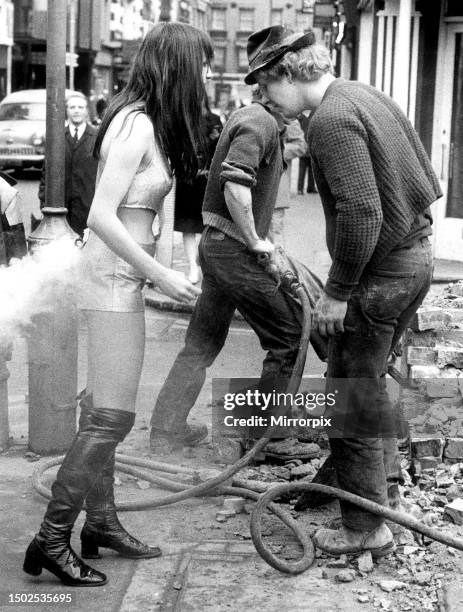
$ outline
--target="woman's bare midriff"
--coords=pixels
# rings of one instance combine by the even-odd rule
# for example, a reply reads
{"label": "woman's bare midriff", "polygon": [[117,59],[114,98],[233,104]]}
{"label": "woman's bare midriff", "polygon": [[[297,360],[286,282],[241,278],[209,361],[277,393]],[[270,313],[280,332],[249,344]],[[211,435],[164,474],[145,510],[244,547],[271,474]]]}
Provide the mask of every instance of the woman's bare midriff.
{"label": "woman's bare midriff", "polygon": [[145,244],[150,244],[154,242],[153,228],[152,227],[156,214],[153,210],[146,209],[128,208],[120,207],[118,210],[118,216],[119,218],[130,234],[138,243]]}

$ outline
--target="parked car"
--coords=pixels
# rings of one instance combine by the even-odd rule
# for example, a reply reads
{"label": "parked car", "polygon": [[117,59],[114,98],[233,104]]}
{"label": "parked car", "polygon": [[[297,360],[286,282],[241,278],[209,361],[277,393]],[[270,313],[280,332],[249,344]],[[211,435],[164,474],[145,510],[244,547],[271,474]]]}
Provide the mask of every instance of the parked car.
{"label": "parked car", "polygon": [[[34,167],[41,168],[44,160],[45,148],[46,102],[46,89],[41,89],[18,91],[10,94],[4,98],[0,104],[0,168],[25,168]],[[66,97],[70,94],[72,90],[66,90]]]}

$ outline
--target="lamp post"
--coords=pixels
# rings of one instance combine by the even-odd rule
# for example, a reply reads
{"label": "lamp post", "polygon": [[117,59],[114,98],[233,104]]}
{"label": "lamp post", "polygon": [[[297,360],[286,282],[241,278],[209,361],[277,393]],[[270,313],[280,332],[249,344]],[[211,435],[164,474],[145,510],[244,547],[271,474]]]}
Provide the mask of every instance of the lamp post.
{"label": "lamp post", "polygon": [[[54,296],[54,304],[51,310],[33,317],[33,327],[28,339],[29,365],[29,448],[35,452],[42,453],[61,452],[69,447],[76,430],[75,412],[77,389],[77,311],[74,301],[66,288],[57,286]],[[28,239],[31,252],[40,246],[63,236],[77,237],[67,223],[66,217],[64,181],[65,167],[65,75],[66,37],[65,29],[67,6],[63,0],[48,0],[46,74],[47,101],[46,120],[46,167],[45,198],[46,206],[43,210],[43,220]]]}
{"label": "lamp post", "polygon": [[70,0],[69,7],[69,50],[70,54],[69,73],[69,88],[74,91],[74,77],[75,63],[74,58],[76,43],[76,0]]}

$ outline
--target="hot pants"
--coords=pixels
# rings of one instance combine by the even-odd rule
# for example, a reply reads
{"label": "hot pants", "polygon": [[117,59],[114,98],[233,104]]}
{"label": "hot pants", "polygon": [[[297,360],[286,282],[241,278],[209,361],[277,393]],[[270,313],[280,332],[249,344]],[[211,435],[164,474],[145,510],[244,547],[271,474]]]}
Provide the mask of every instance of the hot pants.
{"label": "hot pants", "polygon": [[[82,258],[79,265],[80,281],[77,299],[79,309],[90,310],[120,312],[140,312],[144,310],[144,303],[142,292],[146,279],[137,269],[127,263],[116,254],[94,233],[90,232],[89,238],[82,248]],[[155,248],[154,241],[152,244],[139,244],[150,256],[154,256]]]}

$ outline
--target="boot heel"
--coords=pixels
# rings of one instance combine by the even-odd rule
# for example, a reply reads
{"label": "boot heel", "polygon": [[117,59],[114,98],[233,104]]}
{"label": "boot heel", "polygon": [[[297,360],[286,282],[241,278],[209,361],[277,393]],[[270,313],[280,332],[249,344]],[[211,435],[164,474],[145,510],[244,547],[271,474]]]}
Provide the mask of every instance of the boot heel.
{"label": "boot heel", "polygon": [[31,543],[26,552],[26,553],[23,565],[23,571],[28,574],[34,576],[39,576],[42,572],[42,566],[41,562],[37,559],[37,553],[34,549],[33,543]]}
{"label": "boot heel", "polygon": [[87,536],[81,538],[81,554],[82,558],[89,559],[98,559],[102,557],[99,554],[99,549],[98,545],[94,542],[92,538]]}

